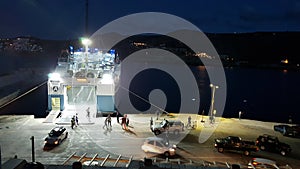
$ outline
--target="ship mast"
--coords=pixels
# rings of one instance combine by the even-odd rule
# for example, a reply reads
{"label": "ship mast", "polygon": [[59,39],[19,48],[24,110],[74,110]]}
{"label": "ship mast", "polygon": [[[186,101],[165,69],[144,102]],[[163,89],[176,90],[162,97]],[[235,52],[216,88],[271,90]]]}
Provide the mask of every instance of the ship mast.
{"label": "ship mast", "polygon": [[85,0],[85,35],[83,36],[87,37],[88,35],[88,0]]}

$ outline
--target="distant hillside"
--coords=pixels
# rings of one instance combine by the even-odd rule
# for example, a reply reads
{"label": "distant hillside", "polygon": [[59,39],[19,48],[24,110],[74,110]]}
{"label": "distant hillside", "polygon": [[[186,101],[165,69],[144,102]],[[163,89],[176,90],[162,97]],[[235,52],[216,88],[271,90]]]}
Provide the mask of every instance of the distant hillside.
{"label": "distant hillside", "polygon": [[[258,32],[254,33],[219,34],[205,33],[215,47],[223,62],[224,66],[247,66],[278,67],[287,66],[299,69],[300,59],[298,50],[298,46],[300,39],[300,32]],[[0,39],[0,63],[8,63],[0,68],[0,73],[1,73],[27,66],[38,66],[47,67],[50,69],[54,69],[58,57],[62,50],[68,49],[71,44],[75,49],[83,47],[83,46],[78,39],[61,41],[63,40],[46,40],[30,37],[18,37],[13,39]],[[182,43],[169,37],[160,35],[147,34],[145,35],[138,35],[130,37],[120,42],[113,47],[117,52],[121,58],[127,56],[136,51],[146,48],[154,47],[168,50],[179,56],[189,64],[192,65],[199,65],[201,63],[190,49]],[[282,64],[280,60],[288,59],[288,64]],[[108,37],[104,37],[103,42],[109,41]]]}
{"label": "distant hillside", "polygon": [[[29,37],[31,38],[25,37],[11,39],[5,40],[7,39],[1,41],[0,60],[1,65],[0,70],[0,74],[4,74],[7,73],[24,68],[44,68],[50,71],[54,69],[57,63],[57,58],[60,54],[62,49],[67,49],[69,42],[65,41],[43,40],[35,38]],[[31,50],[33,45],[37,46],[40,50]],[[15,39],[22,39],[20,42]],[[24,39],[30,39],[25,41]]]}
{"label": "distant hillside", "polygon": [[[260,66],[268,67],[273,66],[280,66],[278,67],[286,66],[299,67],[300,62],[300,58],[297,45],[300,40],[300,32],[258,32],[254,33],[221,34],[212,34],[208,33],[206,34],[216,49],[222,60],[224,65],[229,65]],[[139,35],[131,37],[119,43],[115,48],[122,56],[127,56],[133,52],[144,48],[155,47],[169,50],[178,55],[183,57],[186,62],[190,64],[200,64],[193,56],[195,54],[185,45],[169,37],[158,35],[146,35]],[[288,59],[289,63],[285,65],[282,65],[281,60]]]}
{"label": "distant hillside", "polygon": [[300,58],[298,49],[298,45],[300,41],[300,32],[258,32],[254,33],[249,33],[227,34],[206,34],[211,41],[220,55],[228,55],[236,58],[240,60],[246,60],[250,62],[257,63],[263,63],[276,64],[280,62],[280,60],[288,58],[291,62],[296,63],[300,63]]}

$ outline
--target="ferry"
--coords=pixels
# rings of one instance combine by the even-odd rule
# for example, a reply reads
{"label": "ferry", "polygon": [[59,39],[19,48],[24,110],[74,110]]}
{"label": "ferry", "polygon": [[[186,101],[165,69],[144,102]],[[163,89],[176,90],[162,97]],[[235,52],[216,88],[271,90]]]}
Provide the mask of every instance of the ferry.
{"label": "ferry", "polygon": [[48,108],[49,114],[57,114],[66,111],[79,113],[83,113],[87,111],[87,109],[94,113],[96,117],[99,113],[108,112],[114,112],[115,110],[114,102],[115,84],[116,70],[115,63],[116,57],[115,50],[105,50],[109,52],[103,52],[103,50],[89,48],[88,50],[67,51],[63,52],[59,58],[54,72],[50,73],[48,76],[48,80],[47,84],[48,88]]}

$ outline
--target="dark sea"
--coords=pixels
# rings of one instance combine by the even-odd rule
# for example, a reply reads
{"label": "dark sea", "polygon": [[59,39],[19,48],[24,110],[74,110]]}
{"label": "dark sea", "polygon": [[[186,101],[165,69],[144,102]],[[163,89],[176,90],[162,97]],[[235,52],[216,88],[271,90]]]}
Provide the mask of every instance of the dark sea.
{"label": "dark sea", "polygon": [[[242,110],[242,118],[264,121],[287,123],[290,117],[294,123],[300,124],[300,72],[290,71],[275,69],[267,69],[241,68],[235,67],[233,68],[225,68],[226,79],[227,83],[227,93],[225,109],[222,115],[223,117],[234,118],[238,118],[238,112]],[[47,114],[47,86],[45,84],[39,88],[10,104],[0,110],[0,114],[14,114],[19,115],[24,114],[28,115],[29,114],[35,115],[35,117],[45,117]],[[205,70],[198,67],[193,67],[192,69],[197,80],[200,92],[201,101],[199,107],[199,115],[203,112],[207,115],[209,110],[211,98],[211,91],[209,79],[205,72]],[[176,112],[177,106],[175,97],[172,105],[167,108],[169,112]],[[151,83],[146,82],[142,85],[136,86],[138,89],[151,88]],[[147,103],[143,104],[140,104],[142,110],[143,106],[147,107]],[[132,98],[131,102],[141,102]],[[172,86],[166,89],[172,90]]]}

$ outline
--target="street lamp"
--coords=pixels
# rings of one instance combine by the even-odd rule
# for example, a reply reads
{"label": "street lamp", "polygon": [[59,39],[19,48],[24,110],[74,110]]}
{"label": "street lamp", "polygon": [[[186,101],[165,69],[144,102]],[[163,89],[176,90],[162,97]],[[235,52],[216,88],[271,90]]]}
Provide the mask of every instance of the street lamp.
{"label": "street lamp", "polygon": [[82,43],[85,47],[85,55],[86,59],[85,57],[86,65],[85,63],[86,70],[87,72],[88,60],[88,47],[92,42],[90,39],[86,38],[82,38],[81,41]]}
{"label": "street lamp", "polygon": [[212,124],[213,118],[213,114],[215,114],[214,108],[214,104],[215,90],[219,88],[219,86],[211,84],[210,85],[210,86],[212,89],[211,106],[210,111],[210,120]]}

